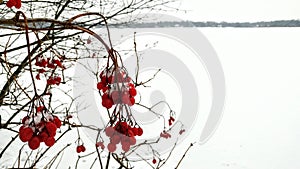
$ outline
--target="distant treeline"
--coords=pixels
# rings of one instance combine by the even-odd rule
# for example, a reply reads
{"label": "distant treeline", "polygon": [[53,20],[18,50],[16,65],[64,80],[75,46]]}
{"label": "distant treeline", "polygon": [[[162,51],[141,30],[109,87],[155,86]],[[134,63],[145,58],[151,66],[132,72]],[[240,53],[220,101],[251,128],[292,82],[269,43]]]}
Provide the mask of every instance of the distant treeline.
{"label": "distant treeline", "polygon": [[122,25],[114,25],[114,26],[119,28],[123,27],[136,28],[145,28],[166,27],[243,27],[247,28],[252,27],[300,27],[300,20],[279,20],[275,21],[271,21],[251,22],[215,22],[211,21],[205,22],[196,22],[186,21],[174,22],[170,21],[158,22],[138,23],[134,23]]}

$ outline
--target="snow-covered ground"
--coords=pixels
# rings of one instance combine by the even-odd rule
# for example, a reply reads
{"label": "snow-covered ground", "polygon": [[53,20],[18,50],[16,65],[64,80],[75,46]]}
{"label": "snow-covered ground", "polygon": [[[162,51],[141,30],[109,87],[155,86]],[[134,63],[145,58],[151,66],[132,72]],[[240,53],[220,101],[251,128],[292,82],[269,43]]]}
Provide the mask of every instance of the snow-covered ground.
{"label": "snow-covered ground", "polygon": [[[300,138],[300,107],[298,101],[300,97],[300,52],[299,48],[300,36],[300,28],[209,28],[198,28],[199,31],[203,33],[216,51],[224,72],[226,85],[226,103],[222,118],[216,131],[208,141],[202,144],[195,144],[189,152],[181,164],[180,168],[186,169],[196,169],[200,168],[211,169],[264,169],[268,168],[277,169],[285,168],[292,169],[298,169],[300,166],[300,148],[299,144]],[[199,115],[197,122],[186,137],[176,148],[172,159],[166,164],[165,168],[169,169],[173,168],[191,142],[198,141],[206,117],[204,113]],[[68,164],[72,163],[76,161],[75,145],[72,145],[65,153],[62,164],[59,168],[67,168]],[[78,168],[84,168],[93,162],[95,156],[92,158],[82,159],[86,161]],[[10,150],[5,154],[8,160],[15,162],[10,158],[10,154],[15,161],[15,153]],[[67,141],[76,139],[76,134],[73,133],[64,138]],[[1,132],[1,137],[0,141],[2,145],[7,141],[5,133]],[[140,169],[145,169],[142,164],[134,167]],[[58,152],[49,152],[49,156],[53,155]],[[84,144],[93,146],[93,142]],[[17,148],[19,142],[14,144]],[[2,166],[6,161],[1,161]]]}
{"label": "snow-covered ground", "polygon": [[300,52],[299,48],[300,36],[300,28],[261,28],[249,29],[227,28],[222,29],[214,28],[201,28],[200,30],[209,40],[218,54],[224,70],[226,82],[226,104],[222,120],[217,130],[214,135],[208,142],[203,145],[194,147],[186,158],[183,163],[182,168],[198,168],[213,169],[217,168],[236,169],[260,169],[269,168],[278,169],[283,168],[296,169],[300,167],[299,147],[300,135],[300,117],[299,113],[300,83]]}

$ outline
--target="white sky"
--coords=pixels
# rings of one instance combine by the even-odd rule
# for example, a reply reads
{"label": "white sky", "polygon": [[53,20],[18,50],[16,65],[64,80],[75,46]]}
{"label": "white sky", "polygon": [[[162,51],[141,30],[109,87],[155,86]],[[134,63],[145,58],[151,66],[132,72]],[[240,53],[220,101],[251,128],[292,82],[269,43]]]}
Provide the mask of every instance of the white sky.
{"label": "white sky", "polygon": [[300,19],[300,0],[178,0],[182,2],[181,3],[180,9],[186,9],[189,11],[187,13],[181,12],[176,13],[178,14],[171,14],[181,18],[185,20],[202,21],[259,21],[295,19]]}

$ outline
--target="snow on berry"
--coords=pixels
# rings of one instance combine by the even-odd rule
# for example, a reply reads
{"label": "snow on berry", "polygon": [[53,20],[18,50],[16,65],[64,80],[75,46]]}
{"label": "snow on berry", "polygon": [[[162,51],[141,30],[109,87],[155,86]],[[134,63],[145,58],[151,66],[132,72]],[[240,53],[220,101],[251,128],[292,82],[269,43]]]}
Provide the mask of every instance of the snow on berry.
{"label": "snow on berry", "polygon": [[25,116],[22,120],[22,124],[19,129],[19,137],[22,142],[28,142],[29,147],[33,150],[37,149],[40,145],[41,142],[44,142],[46,146],[52,147],[55,143],[55,139],[54,136],[56,135],[57,129],[61,127],[61,123],[60,119],[56,116],[54,116],[43,106],[39,106],[43,103],[38,98],[39,104],[33,106],[29,112],[30,112],[30,114]]}

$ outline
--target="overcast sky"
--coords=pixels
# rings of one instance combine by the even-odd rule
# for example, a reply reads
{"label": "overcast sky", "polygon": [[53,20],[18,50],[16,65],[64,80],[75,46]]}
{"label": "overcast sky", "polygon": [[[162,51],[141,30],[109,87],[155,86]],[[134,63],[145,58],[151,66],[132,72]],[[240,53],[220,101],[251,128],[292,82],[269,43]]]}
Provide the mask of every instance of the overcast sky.
{"label": "overcast sky", "polygon": [[180,0],[181,2],[180,8],[189,10],[187,13],[180,12],[175,15],[185,20],[202,21],[259,21],[278,20],[285,19],[283,20],[292,19],[300,19],[300,0]]}

